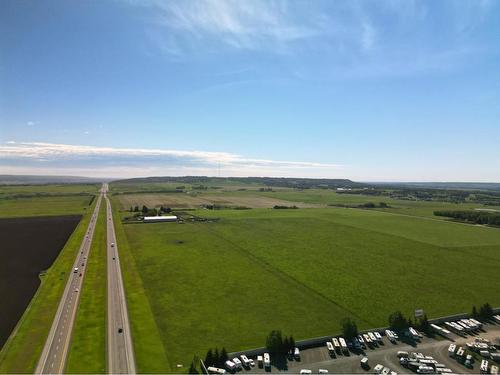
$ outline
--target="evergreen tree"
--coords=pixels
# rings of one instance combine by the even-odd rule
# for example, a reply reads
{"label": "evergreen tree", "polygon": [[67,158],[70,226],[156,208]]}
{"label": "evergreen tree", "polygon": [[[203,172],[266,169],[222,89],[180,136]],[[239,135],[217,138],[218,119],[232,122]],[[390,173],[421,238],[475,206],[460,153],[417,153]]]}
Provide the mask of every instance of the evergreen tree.
{"label": "evergreen tree", "polygon": [[287,354],[290,350],[290,345],[289,340],[287,336],[285,336],[283,340],[282,348],[281,351],[283,354]]}
{"label": "evergreen tree", "polygon": [[490,304],[488,303],[486,303],[480,307],[479,314],[480,318],[486,320],[490,320],[493,315],[493,310]]}
{"label": "evergreen tree", "polygon": [[474,305],[472,309],[471,317],[472,316],[474,318],[478,318],[479,316],[476,306]]}
{"label": "evergreen tree", "polygon": [[222,347],[222,349],[220,355],[220,360],[222,364],[226,364],[224,363],[229,359],[228,354],[225,348],[226,347]]}
{"label": "evergreen tree", "polygon": [[282,344],[283,344],[282,335],[280,330],[273,330],[268,336],[266,340],[266,347],[272,355],[273,354],[278,354],[281,352]]}
{"label": "evergreen tree", "polygon": [[198,358],[195,356],[194,356],[189,368],[188,373],[191,374],[199,374],[199,372],[196,367],[196,363],[198,362]]}
{"label": "evergreen tree", "polygon": [[347,340],[351,340],[358,335],[358,331],[356,323],[350,318],[346,318],[342,320],[342,327],[343,335]]}
{"label": "evergreen tree", "polygon": [[426,314],[424,314],[424,315],[419,321],[419,329],[424,332],[427,333],[431,332],[430,331],[430,324],[429,322]]}
{"label": "evergreen tree", "polygon": [[390,328],[396,331],[402,331],[407,328],[408,328],[408,322],[401,312],[400,311],[396,311],[390,315],[388,320],[389,322]]}
{"label": "evergreen tree", "polygon": [[215,365],[214,364],[214,357],[211,347],[207,352],[207,353],[205,357],[205,364],[207,367]]}
{"label": "evergreen tree", "polygon": [[220,362],[220,358],[217,346],[215,349],[214,356],[214,363],[217,367],[221,367]]}

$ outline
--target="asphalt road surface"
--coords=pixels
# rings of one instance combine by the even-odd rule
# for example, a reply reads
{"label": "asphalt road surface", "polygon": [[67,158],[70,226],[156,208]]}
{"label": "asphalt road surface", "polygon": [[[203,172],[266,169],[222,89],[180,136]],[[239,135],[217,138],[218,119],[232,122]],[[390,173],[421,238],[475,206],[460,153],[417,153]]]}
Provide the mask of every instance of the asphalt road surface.
{"label": "asphalt road surface", "polygon": [[36,374],[63,373],[65,368],[67,356],[70,344],[74,322],[78,306],[80,293],[84,278],[87,259],[89,253],[100,206],[105,186],[103,185],[93,213],[86,233],[75,261],[72,269],[67,271],[71,273],[70,274],[62,297],[39,361],[35,371]]}
{"label": "asphalt road surface", "polygon": [[[110,202],[105,193],[105,197],[107,208],[107,262],[108,284],[108,323],[107,346],[108,373],[115,374],[128,374],[135,373],[136,369],[127,308],[120,266]],[[105,188],[107,192],[107,186],[105,183]]]}

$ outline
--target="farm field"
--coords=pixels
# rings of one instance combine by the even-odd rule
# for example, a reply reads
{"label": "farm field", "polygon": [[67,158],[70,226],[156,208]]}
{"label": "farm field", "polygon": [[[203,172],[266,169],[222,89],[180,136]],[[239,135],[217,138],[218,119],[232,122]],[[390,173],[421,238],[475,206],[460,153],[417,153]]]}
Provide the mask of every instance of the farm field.
{"label": "farm field", "polygon": [[55,216],[73,214],[82,214],[89,209],[89,204],[93,196],[57,196],[55,197],[35,197],[27,198],[5,199],[0,199],[0,217],[15,217],[38,216]]}
{"label": "farm field", "polygon": [[481,208],[486,207],[477,203],[452,203],[432,201],[419,201],[401,200],[380,196],[371,196],[356,194],[339,194],[332,190],[320,189],[311,189],[301,190],[285,188],[274,188],[272,192],[266,191],[262,192],[256,187],[247,186],[244,190],[232,190],[225,187],[221,190],[192,191],[175,193],[149,192],[145,189],[142,193],[127,194],[127,193],[117,195],[121,210],[126,210],[132,207],[145,205],[150,208],[163,206],[174,208],[199,208],[205,205],[212,204],[228,207],[270,208],[276,205],[297,206],[303,208],[319,208],[331,205],[358,205],[384,202],[388,204],[388,208],[375,208],[371,209],[403,215],[430,217],[439,220],[447,220],[446,218],[433,216],[433,211],[438,210],[463,210]]}
{"label": "farm field", "polygon": [[[35,216],[58,216],[72,214],[82,215],[83,217],[48,270],[40,276],[41,283],[16,327],[14,334],[10,336],[0,352],[0,373],[24,373],[33,372],[40,355],[43,345],[49,331],[72,264],[80,245],[90,218],[95,201],[90,195],[67,195],[61,196],[0,199],[0,216],[4,217]],[[46,192],[51,185],[30,185],[29,189],[38,192]],[[76,188],[71,185],[64,185],[65,189],[77,189],[71,193],[78,193],[82,191],[80,186]],[[18,187],[2,186],[1,190],[14,189]],[[97,193],[97,184],[95,188],[94,192]]]}
{"label": "farm field", "polygon": [[0,298],[2,302],[2,318],[0,322],[0,348],[2,347],[22,315],[35,293],[40,284],[39,273],[49,267],[53,262],[80,220],[80,216],[63,216],[57,217],[6,218],[0,219],[0,241],[2,245],[2,251],[0,251]]}
{"label": "farm field", "polygon": [[[399,309],[410,316],[415,308],[423,308],[430,318],[470,310],[473,304],[479,305],[487,301],[496,306],[500,303],[495,275],[500,265],[500,230],[375,211],[339,208],[310,209],[284,210],[255,209],[249,210],[196,210],[194,215],[220,218],[216,222],[137,224],[122,225],[130,252],[145,293],[168,359],[158,361],[158,367],[164,366],[164,371],[175,371],[175,364],[188,365],[194,354],[201,356],[211,347],[224,347],[231,351],[263,346],[270,330],[279,329],[297,339],[339,333],[341,318],[351,316],[361,328],[385,326],[389,313]],[[140,347],[145,335],[134,333],[135,346]],[[463,268],[467,267],[468,279],[463,278]]]}
{"label": "farm field", "polygon": [[66,194],[89,193],[95,193],[100,188],[100,184],[36,184],[34,185],[0,185],[0,197],[6,195],[17,195],[21,194],[26,195],[33,194]]}
{"label": "farm field", "polygon": [[198,193],[194,194],[180,193],[132,194],[118,195],[121,210],[125,210],[131,207],[146,205],[148,207],[157,207],[164,206],[174,208],[199,208],[204,205],[217,205],[227,207],[271,208],[276,205],[295,205],[302,208],[309,207],[320,207],[322,205],[299,202],[294,202],[267,196],[260,196],[256,193],[252,194],[246,193],[224,193]]}
{"label": "farm field", "polygon": [[85,213],[94,199],[94,195],[98,192],[99,186],[94,184],[63,184],[59,185],[0,185],[0,217],[52,216],[64,215],[81,214]]}

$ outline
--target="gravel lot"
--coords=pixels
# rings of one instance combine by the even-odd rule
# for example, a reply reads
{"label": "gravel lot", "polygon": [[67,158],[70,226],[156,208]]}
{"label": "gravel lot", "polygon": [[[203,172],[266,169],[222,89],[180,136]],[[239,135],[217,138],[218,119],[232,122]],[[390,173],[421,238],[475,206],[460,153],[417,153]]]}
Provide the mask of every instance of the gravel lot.
{"label": "gravel lot", "polygon": [[[406,343],[400,341],[396,344],[391,343],[384,335],[382,346],[356,353],[352,352],[347,356],[337,354],[336,358],[331,358],[326,347],[327,346],[301,350],[301,361],[287,360],[287,369],[281,371],[286,371],[290,373],[299,373],[301,369],[308,369],[315,373],[320,369],[326,369],[331,373],[373,373],[373,367],[379,363],[398,373],[413,373],[409,370],[401,366],[397,357],[397,351],[419,352],[431,356],[440,363],[444,364],[456,374],[467,373],[479,373],[479,361],[475,362],[472,369],[467,368],[448,356],[447,350],[449,345],[452,341],[441,337],[431,338],[425,337],[419,342],[410,342]],[[493,340],[500,337],[500,325],[487,324],[483,331],[475,335],[464,337],[453,335],[453,341],[458,345],[464,345],[469,341],[473,341],[475,337],[481,337]],[[243,369],[240,373],[280,372],[278,368],[272,366],[270,372],[256,366],[249,369]],[[366,355],[369,359],[370,370],[363,370],[360,365],[360,359]]]}

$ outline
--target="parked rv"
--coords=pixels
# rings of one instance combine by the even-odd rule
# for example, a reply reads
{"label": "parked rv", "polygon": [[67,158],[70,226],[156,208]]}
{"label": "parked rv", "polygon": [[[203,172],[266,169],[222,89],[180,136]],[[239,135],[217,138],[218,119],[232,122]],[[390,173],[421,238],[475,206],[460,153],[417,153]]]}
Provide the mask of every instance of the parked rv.
{"label": "parked rv", "polygon": [[226,370],[219,368],[211,366],[212,367],[208,367],[207,370],[210,374],[216,374],[221,375],[226,374]]}
{"label": "parked rv", "polygon": [[455,355],[456,345],[452,343],[452,344],[449,345],[448,352],[449,357],[453,357]]}
{"label": "parked rv", "polygon": [[300,360],[300,351],[298,347],[295,347],[294,350],[294,357],[296,360]]}
{"label": "parked rv", "polygon": [[269,368],[271,366],[270,357],[269,353],[264,353],[263,359],[264,365],[264,366]]}
{"label": "parked rv", "polygon": [[258,354],[257,358],[258,365],[261,369],[263,365],[263,356],[259,355]]}
{"label": "parked rv", "polygon": [[340,351],[341,347],[339,342],[336,337],[332,338],[332,342],[336,351],[340,353]]}
{"label": "parked rv", "polygon": [[239,358],[236,357],[232,359],[232,361],[235,365],[237,369],[243,368],[242,367],[242,363]]}
{"label": "parked rv", "polygon": [[250,361],[247,357],[247,356],[243,354],[241,355],[240,356],[241,360],[244,366],[246,367],[250,367]]}
{"label": "parked rv", "polygon": [[369,368],[368,357],[362,357],[361,361],[360,359],[360,364],[362,368],[367,369]]}
{"label": "parked rv", "polygon": [[236,365],[231,360],[227,360],[225,363],[225,367],[226,367],[228,371],[236,371]]}

